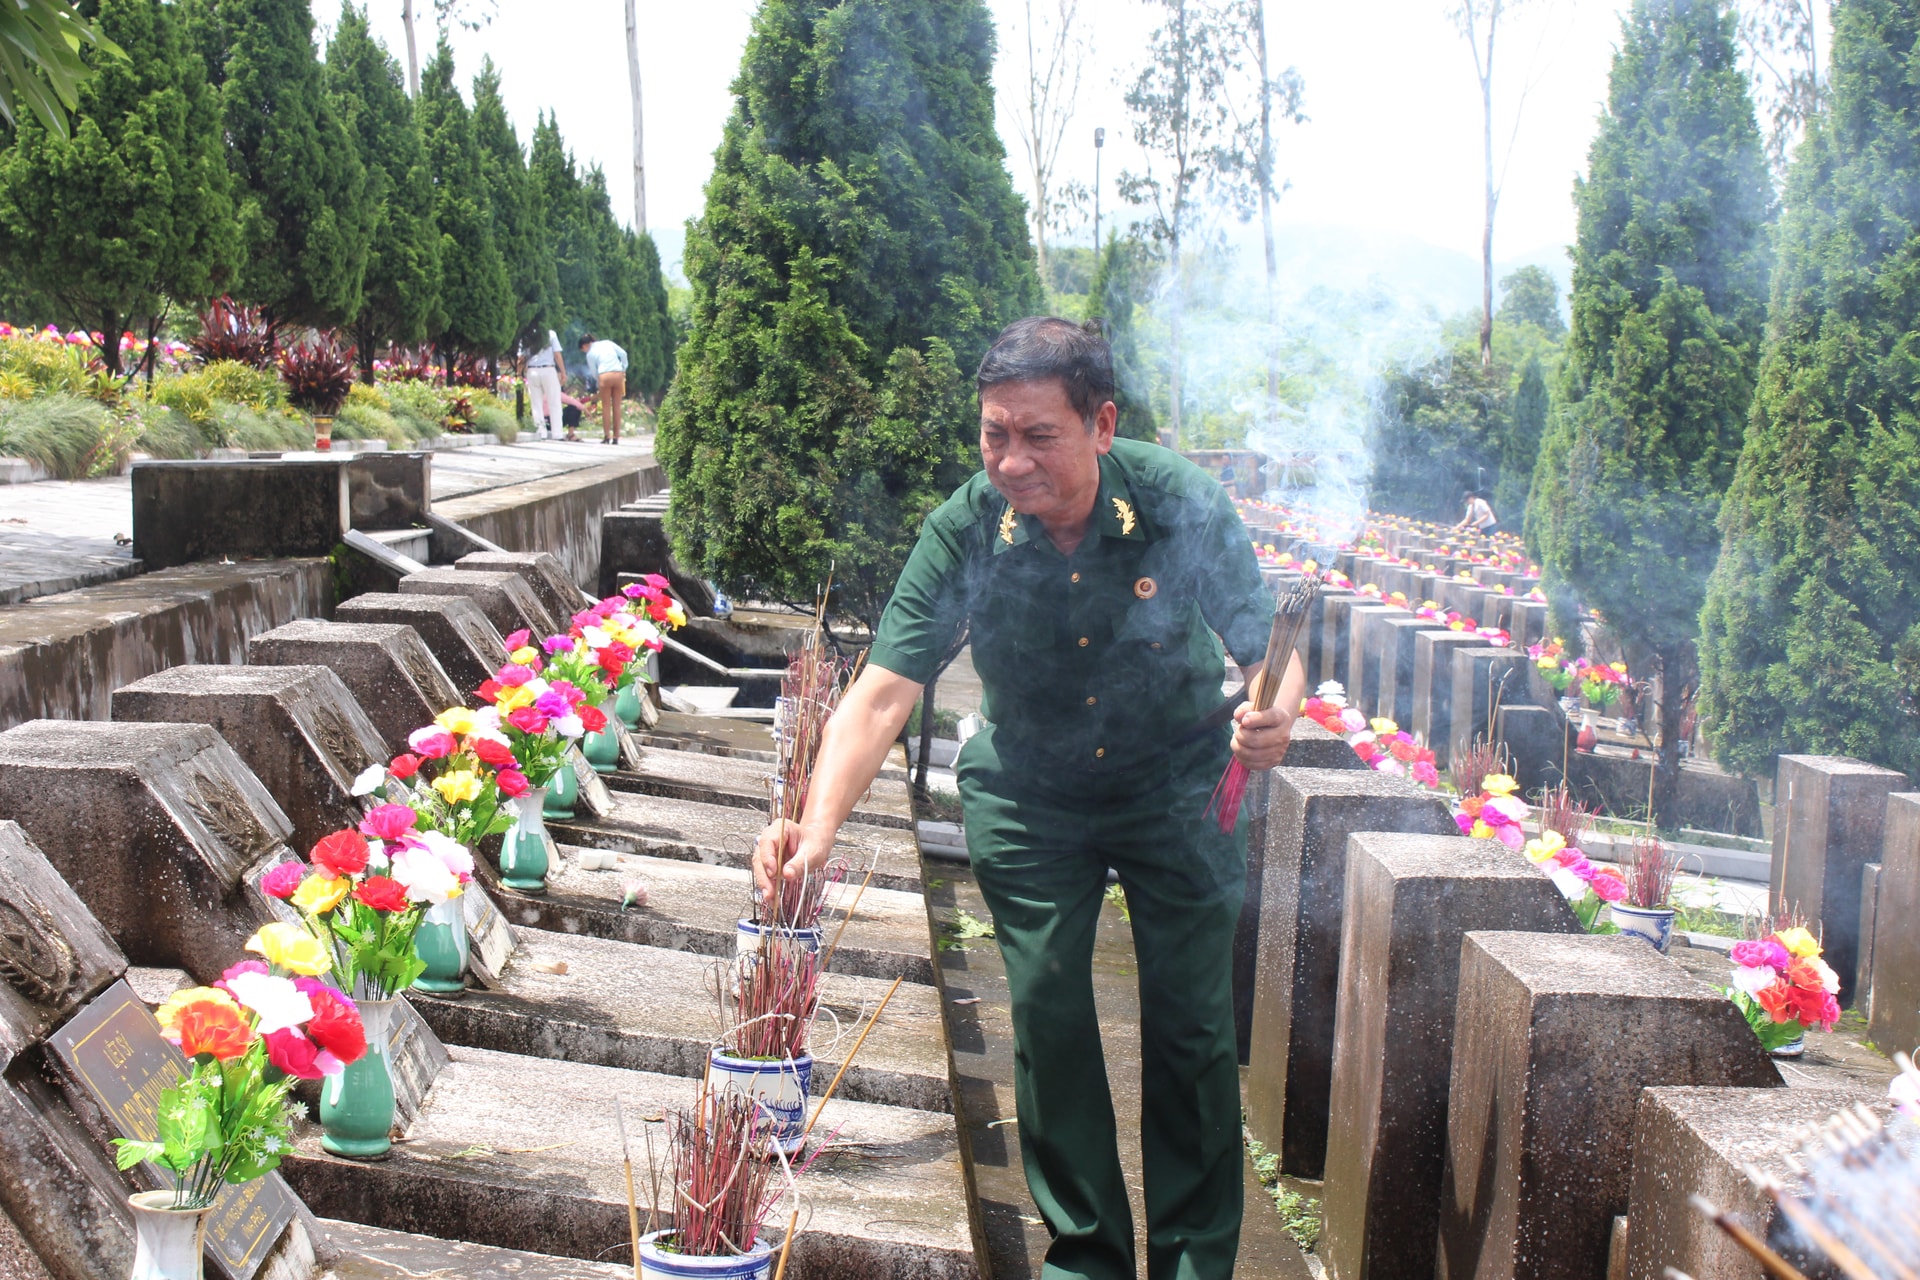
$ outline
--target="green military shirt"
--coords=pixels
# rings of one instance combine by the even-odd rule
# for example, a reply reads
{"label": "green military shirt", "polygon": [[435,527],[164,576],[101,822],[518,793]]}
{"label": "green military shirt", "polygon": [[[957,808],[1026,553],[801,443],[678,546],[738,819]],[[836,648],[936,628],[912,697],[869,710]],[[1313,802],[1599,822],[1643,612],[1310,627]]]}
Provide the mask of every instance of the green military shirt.
{"label": "green military shirt", "polygon": [[1116,772],[1165,754],[1222,701],[1222,640],[1243,667],[1262,661],[1274,611],[1244,526],[1225,491],[1212,477],[1173,451],[1148,443],[1119,438],[1100,460],[1101,482],[1087,537],[1070,557],[1060,554],[1037,519],[1018,515],[980,472],[929,516],[884,613],[868,661],[923,684],[968,627],[973,662],[985,689],[984,715],[995,727],[996,748],[1003,761],[1099,774]]}

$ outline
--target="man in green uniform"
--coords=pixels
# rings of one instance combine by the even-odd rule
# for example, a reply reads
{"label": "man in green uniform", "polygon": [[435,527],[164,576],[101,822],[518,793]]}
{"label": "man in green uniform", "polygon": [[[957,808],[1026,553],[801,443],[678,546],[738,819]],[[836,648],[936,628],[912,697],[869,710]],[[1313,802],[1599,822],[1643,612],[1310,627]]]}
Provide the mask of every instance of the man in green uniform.
{"label": "man in green uniform", "polygon": [[1091,984],[1091,953],[1109,867],[1126,889],[1138,957],[1142,1051],[1141,1118],[1151,1280],[1224,1280],[1232,1275],[1241,1219],[1243,1162],[1231,987],[1231,946],[1245,880],[1245,833],[1224,834],[1204,810],[1231,753],[1255,771],[1280,763],[1306,681],[1296,660],[1271,711],[1236,707],[1231,734],[1222,716],[1223,641],[1250,678],[1262,660],[1274,610],[1242,524],[1221,485],[1199,468],[1160,446],[1117,438],[1111,351],[1097,332],[1060,319],[1017,321],[997,338],[978,372],[984,468],[928,518],[886,610],[865,667],[826,729],[802,820],[763,832],[754,863],[761,888],[825,864],[840,825],[872,782],[927,681],[966,635],[985,693],[986,728],[964,744],[957,766],[970,858],[992,914],[1011,989],[1019,1134],[1030,1189],[1051,1233],[1045,1280],[1130,1280],[1137,1275],[1134,1237]]}

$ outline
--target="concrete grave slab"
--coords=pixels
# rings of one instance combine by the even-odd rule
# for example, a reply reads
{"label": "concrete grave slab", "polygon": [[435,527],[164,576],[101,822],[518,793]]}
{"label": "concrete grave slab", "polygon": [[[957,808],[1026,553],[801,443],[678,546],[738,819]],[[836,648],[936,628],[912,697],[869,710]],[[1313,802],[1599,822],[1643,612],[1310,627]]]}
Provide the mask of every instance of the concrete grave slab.
{"label": "concrete grave slab", "polygon": [[[502,973],[500,991],[473,991],[454,1001],[424,998],[415,1002],[425,1020],[445,1043],[688,1077],[702,1077],[717,1033],[717,986],[730,959],[536,929],[517,929],[519,952]],[[929,1111],[951,1111],[952,1099],[938,994],[934,987],[902,984],[841,1082],[839,1097]],[[835,974],[823,984],[823,1013],[815,1034],[815,1094],[823,1093],[864,1023],[892,984],[878,979]]]}
{"label": "concrete grave slab", "polygon": [[1249,1018],[1249,1070],[1245,1089],[1248,1124],[1254,1137],[1280,1155],[1283,1173],[1320,1178],[1325,1160],[1349,835],[1368,831],[1457,836],[1457,827],[1443,802],[1405,780],[1375,771],[1281,770],[1274,771],[1258,893],[1250,892],[1236,935],[1236,1014],[1244,1007]]}
{"label": "concrete grave slab", "polygon": [[1477,741],[1490,736],[1493,709],[1510,703],[1517,704],[1524,701],[1526,657],[1511,649],[1462,647],[1452,651],[1451,733],[1449,760],[1459,760]]}
{"label": "concrete grave slab", "polygon": [[1442,1187],[1439,1272],[1445,1278],[1604,1277],[1612,1218],[1628,1211],[1635,1111],[1642,1088],[1665,1085],[1779,1088],[1780,1076],[1739,1013],[1725,997],[1633,937],[1469,931],[1461,951],[1448,1117],[1448,1151]]}
{"label": "concrete grave slab", "polygon": [[1549,607],[1545,601],[1536,601],[1522,597],[1513,600],[1508,609],[1508,629],[1515,646],[1523,652],[1530,646],[1545,642],[1548,626],[1547,616]]}
{"label": "concrete grave slab", "polygon": [[317,458],[301,460],[141,461],[131,467],[133,555],[151,570],[205,560],[263,559],[329,555],[352,524],[347,459]]}
{"label": "concrete grave slab", "polygon": [[600,518],[601,544],[597,597],[603,598],[616,592],[622,574],[660,573],[670,579],[673,595],[682,601],[695,616],[711,616],[714,597],[701,579],[689,573],[674,560],[664,525],[665,507],[650,505],[642,508],[607,512]]}
{"label": "concrete grave slab", "polygon": [[1380,707],[1382,680],[1381,652],[1378,628],[1384,626],[1388,618],[1413,616],[1399,606],[1385,605],[1375,610],[1355,608],[1350,611],[1350,633],[1345,681],[1350,704],[1359,707],[1371,717],[1382,714]]}
{"label": "concrete grave slab", "polygon": [[1874,1042],[1890,1052],[1897,1048],[1912,1054],[1920,1043],[1920,929],[1913,926],[1920,918],[1920,793],[1902,792],[1888,797],[1873,951],[1873,998],[1869,1031]]}
{"label": "concrete grave slab", "polygon": [[1775,911],[1791,909],[1821,922],[1825,960],[1840,977],[1842,1006],[1852,1001],[1859,957],[1859,906],[1862,868],[1882,855],[1889,794],[1907,789],[1907,775],[1847,757],[1787,754],[1778,758],[1774,796],[1776,809],[1769,897]]}
{"label": "concrete grave slab", "polygon": [[[768,809],[768,784],[773,772],[771,763],[700,752],[639,745],[636,759],[603,779],[611,790],[730,806],[765,815]],[[868,825],[909,829],[913,822],[906,784],[882,778],[855,809],[851,820]]]}
{"label": "concrete grave slab", "polygon": [[1470,633],[1428,629],[1416,633],[1411,699],[1412,707],[1411,733],[1435,752],[1437,765],[1444,771],[1451,753],[1453,688],[1451,656],[1454,649],[1485,648],[1485,641]]}
{"label": "concrete grave slab", "polygon": [[1451,1061],[1461,939],[1469,930],[1492,929],[1571,934],[1581,931],[1562,893],[1525,857],[1492,840],[1363,832],[1349,837],[1325,1175],[1321,1199],[1324,1227],[1316,1250],[1336,1277],[1430,1276],[1434,1271],[1447,1131],[1447,1086]]}
{"label": "concrete grave slab", "polygon": [[1883,867],[1880,862],[1869,862],[1862,870],[1859,927],[1859,952],[1854,1002],[1871,1023],[1873,1003],[1873,949],[1877,926],[1877,915]]}
{"label": "concrete grave slab", "polygon": [[1774,1215],[1773,1202],[1753,1186],[1744,1169],[1750,1164],[1789,1186],[1797,1179],[1783,1158],[1796,1149],[1810,1127],[1821,1125],[1836,1112],[1863,1104],[1885,1116],[1888,1108],[1884,1091],[1826,1086],[1782,1090],[1698,1087],[1653,1087],[1641,1091],[1634,1117],[1626,1257],[1629,1276],[1655,1276],[1672,1267],[1703,1280],[1762,1280],[1764,1274],[1750,1256],[1689,1204],[1690,1195],[1699,1195],[1734,1215],[1764,1240]]}
{"label": "concrete grave slab", "polygon": [[[425,1111],[384,1163],[359,1164],[326,1156],[314,1131],[307,1132],[282,1170],[297,1193],[320,1214],[395,1230],[436,1232],[484,1244],[590,1259],[608,1255],[627,1242],[629,1229],[614,1103],[620,1099],[632,1131],[670,1107],[689,1107],[699,1084],[691,1079],[549,1060],[530,1078],[523,1057],[457,1047]],[[837,1135],[806,1176],[814,1215],[787,1271],[795,1280],[974,1280],[978,1273],[967,1216],[965,1183],[952,1116],[836,1100],[827,1107],[814,1136]],[[643,1207],[650,1190],[636,1177]],[[656,1151],[663,1135],[653,1128]]]}
{"label": "concrete grave slab", "polygon": [[318,666],[253,667],[187,666],[173,668],[115,690],[112,703],[115,722],[207,724],[223,737],[281,806],[292,826],[291,843],[303,852],[328,833],[358,824],[366,806],[351,791],[355,778],[369,766],[385,763],[390,756],[377,730],[333,670]]}
{"label": "concrete grave slab", "polygon": [[558,558],[547,552],[528,553],[500,551],[484,552],[468,553],[455,561],[455,568],[461,571],[514,573],[521,577],[560,629],[566,627],[573,616],[592,602],[587,595],[569,576]]}
{"label": "concrete grave slab", "polygon": [[1315,683],[1333,680],[1348,686],[1348,699],[1358,705],[1350,680],[1349,670],[1353,632],[1353,617],[1356,612],[1386,609],[1386,605],[1374,598],[1356,595],[1326,597],[1322,616],[1321,667]]}
{"label": "concrete grave slab", "polygon": [[[749,913],[752,878],[748,870],[674,859],[621,854],[611,869],[582,868],[581,849],[561,844],[546,896],[526,896],[489,884],[501,913],[514,925],[673,949],[709,956],[731,956],[737,948],[735,922]],[[860,898],[831,962],[831,972],[924,984],[933,982],[931,934],[922,895],[868,886]],[[647,887],[649,899],[644,907],[623,908],[623,886],[630,879]],[[839,910],[830,914],[835,926],[859,887],[856,881]],[[481,874],[492,882],[492,868],[481,860]]]}
{"label": "concrete grave slab", "polygon": [[365,531],[407,530],[420,524],[431,509],[432,452],[428,451],[387,451],[355,452],[347,461],[352,528]]}
{"label": "concrete grave slab", "polygon": [[407,625],[415,630],[456,688],[469,695],[507,663],[507,653],[500,633],[472,599],[455,595],[408,594],[396,593],[366,593],[341,602],[334,610],[335,622]]}
{"label": "concrete grave slab", "polygon": [[1520,794],[1525,795],[1557,785],[1563,778],[1563,763],[1571,769],[1574,759],[1573,743],[1578,723],[1570,723],[1557,707],[1522,705],[1504,705],[1497,708],[1493,737],[1506,747],[1511,761],[1511,772],[1520,785]]}
{"label": "concrete grave slab", "polygon": [[1323,654],[1328,639],[1326,613],[1328,602],[1333,599],[1352,600],[1356,594],[1348,589],[1324,586],[1313,602],[1303,631],[1302,642],[1303,661],[1309,688],[1316,686],[1326,679],[1333,678],[1325,674],[1329,660]]}
{"label": "concrete grave slab", "polygon": [[1411,731],[1414,718],[1414,684],[1417,636],[1432,629],[1432,621],[1410,614],[1389,614],[1374,621],[1371,626],[1377,645],[1379,672],[1379,693],[1376,704],[1380,715],[1392,719],[1403,728]]}
{"label": "concrete grave slab", "polygon": [[393,624],[345,623],[303,619],[251,638],[247,648],[248,662],[256,666],[317,665],[331,668],[361,705],[392,755],[402,751],[408,735],[451,706],[465,705],[465,700],[412,627]]}
{"label": "concrete grave slab", "polygon": [[[765,825],[764,814],[731,806],[613,791],[609,811],[603,818],[566,821],[548,820],[547,825],[556,840],[590,848],[700,861],[722,866],[748,868],[758,834]],[[875,868],[872,887],[917,891],[921,883],[918,847],[911,831],[851,822],[841,827],[835,850],[857,869],[851,874],[857,882],[870,864]]]}
{"label": "concrete grave slab", "polygon": [[127,964],[116,943],[18,823],[0,820],[0,1070],[40,1041],[81,1007],[122,976]]}
{"label": "concrete grave slab", "polygon": [[[1295,721],[1283,768],[1364,770],[1368,768],[1345,739],[1302,717]],[[1257,805],[1250,799],[1246,812],[1253,813]]]}
{"label": "concrete grave slab", "polygon": [[474,600],[497,630],[504,636],[521,629],[530,630],[534,642],[556,633],[560,625],[517,573],[435,568],[401,578],[398,587],[400,594],[443,595],[462,595]]}
{"label": "concrete grave slab", "polygon": [[625,1260],[617,1264],[564,1258],[447,1240],[409,1232],[388,1231],[333,1219],[314,1219],[314,1224],[332,1258],[330,1272],[334,1280],[420,1280],[424,1277],[510,1277],[514,1280],[631,1280],[632,1268]]}

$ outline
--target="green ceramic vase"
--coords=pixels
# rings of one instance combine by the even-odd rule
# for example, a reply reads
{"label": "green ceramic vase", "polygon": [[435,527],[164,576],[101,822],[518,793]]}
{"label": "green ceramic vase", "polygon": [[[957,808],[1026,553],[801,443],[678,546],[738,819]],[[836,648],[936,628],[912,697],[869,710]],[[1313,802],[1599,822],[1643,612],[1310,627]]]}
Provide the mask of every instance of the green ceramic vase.
{"label": "green ceramic vase", "polygon": [[503,884],[522,893],[537,894],[545,892],[549,861],[543,817],[546,790],[542,787],[531,789],[522,796],[508,799],[515,815],[513,823],[502,837],[499,863]]}
{"label": "green ceramic vase", "polygon": [[395,1113],[395,1096],[387,1054],[395,998],[357,1000],[367,1039],[367,1052],[357,1061],[346,1066],[342,1072],[322,1081],[320,1115],[323,1130],[322,1147],[334,1155],[363,1160],[384,1158],[390,1151],[390,1135]]}
{"label": "green ceramic vase", "polygon": [[630,730],[639,728],[641,720],[639,681],[635,680],[623,686],[617,691],[613,704],[613,712],[618,721]]}
{"label": "green ceramic vase", "polygon": [[612,773],[618,768],[620,756],[620,739],[616,721],[610,721],[606,729],[585,735],[581,744],[583,754],[596,773],[605,774]]}
{"label": "green ceramic vase", "polygon": [[575,807],[579,792],[579,781],[572,758],[568,755],[563,757],[559,768],[547,785],[542,816],[553,819],[570,820],[575,816]]}
{"label": "green ceramic vase", "polygon": [[464,993],[468,953],[468,938],[464,916],[463,898],[455,897],[427,909],[417,930],[414,944],[416,955],[427,967],[413,985],[413,989],[441,997],[453,997]]}

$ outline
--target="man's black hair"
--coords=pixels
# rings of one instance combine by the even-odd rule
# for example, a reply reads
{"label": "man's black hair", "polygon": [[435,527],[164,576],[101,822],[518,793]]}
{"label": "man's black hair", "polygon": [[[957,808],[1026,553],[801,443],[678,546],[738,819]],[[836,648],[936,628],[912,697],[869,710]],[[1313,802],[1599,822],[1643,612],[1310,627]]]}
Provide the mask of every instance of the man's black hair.
{"label": "man's black hair", "polygon": [[1115,380],[1111,348],[1098,321],[1079,324],[1057,317],[1029,317],[1014,322],[1001,331],[983,358],[976,375],[977,392],[1008,383],[1059,379],[1073,408],[1090,424],[1101,406],[1115,398]]}
{"label": "man's black hair", "polygon": [[583,334],[579,340],[579,345],[583,347],[591,345],[598,339],[591,332]]}

